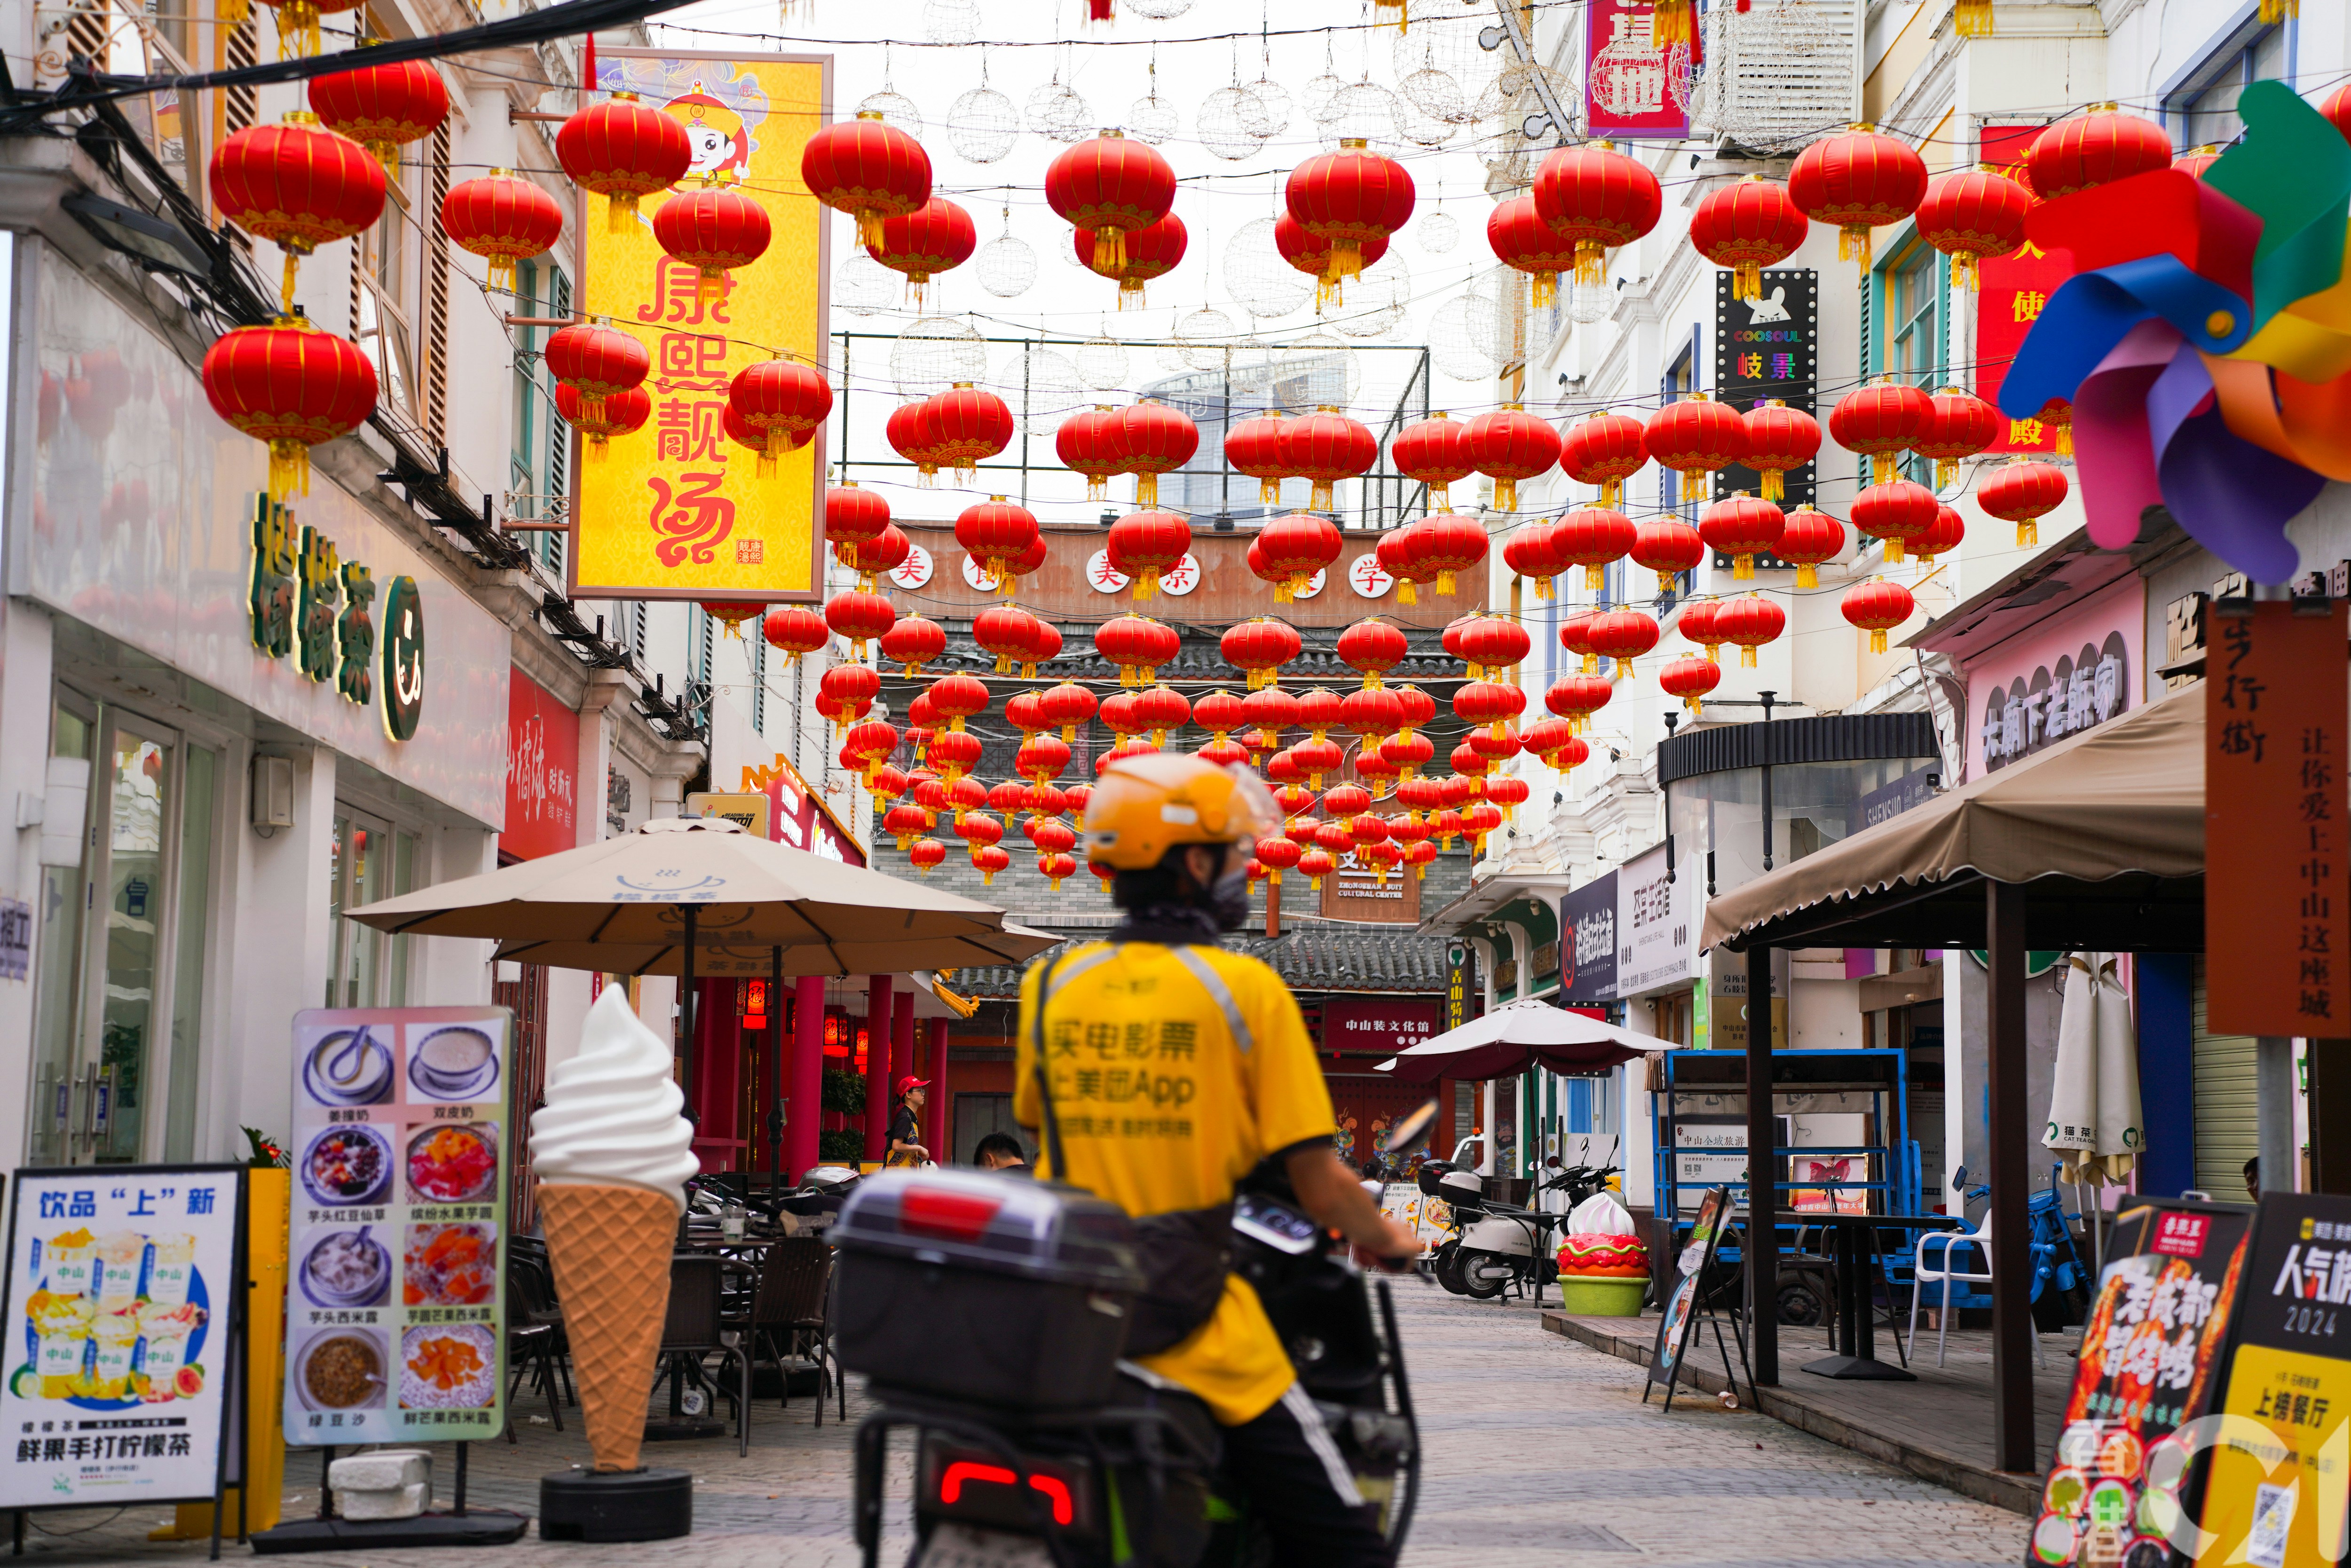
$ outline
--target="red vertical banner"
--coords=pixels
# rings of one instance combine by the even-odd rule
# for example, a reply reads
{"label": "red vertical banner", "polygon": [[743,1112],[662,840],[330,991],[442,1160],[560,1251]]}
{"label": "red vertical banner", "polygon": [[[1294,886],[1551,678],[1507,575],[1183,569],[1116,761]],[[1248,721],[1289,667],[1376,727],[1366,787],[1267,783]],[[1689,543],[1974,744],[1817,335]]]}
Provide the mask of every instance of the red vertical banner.
{"label": "red vertical banner", "polygon": [[[2046,253],[2029,243],[2007,256],[1986,258],[1980,265],[1980,288],[1976,297],[1976,394],[1996,403],[2005,374],[2051,294],[2072,275],[2071,252]],[[2024,167],[2025,151],[2044,125],[1985,125],[1980,129],[1979,161],[2028,184]],[[2056,450],[2055,430],[2035,418],[2002,419],[1999,436],[1988,450],[1996,454],[2028,452],[2053,453]]]}
{"label": "red vertical banner", "polygon": [[2206,679],[2206,920],[2210,1029],[2216,1033],[2335,1038],[2351,1035],[2351,834],[2346,834],[2346,712],[2351,710],[2351,675],[2346,675],[2346,631],[2351,631],[2351,604],[2336,599],[2319,605],[2276,601],[2215,609]]}
{"label": "red vertical banner", "polygon": [[1587,7],[1585,96],[1589,136],[1633,140],[1682,140],[1690,134],[1687,103],[1687,84],[1703,60],[1697,40],[1658,47],[1652,43],[1653,7],[1643,0],[1592,0]]}

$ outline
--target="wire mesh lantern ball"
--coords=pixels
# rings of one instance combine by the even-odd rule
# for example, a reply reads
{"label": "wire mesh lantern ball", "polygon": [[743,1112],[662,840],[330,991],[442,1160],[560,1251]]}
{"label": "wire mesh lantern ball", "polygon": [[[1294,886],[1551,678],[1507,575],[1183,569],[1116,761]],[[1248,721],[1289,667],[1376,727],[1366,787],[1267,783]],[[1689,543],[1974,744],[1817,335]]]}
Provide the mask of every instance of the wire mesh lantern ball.
{"label": "wire mesh lantern ball", "polygon": [[1196,120],[1196,136],[1205,149],[1222,160],[1238,162],[1254,155],[1264,146],[1270,120],[1262,102],[1249,90],[1236,85],[1216,89],[1204,100]]}
{"label": "wire mesh lantern ball", "polygon": [[1252,315],[1261,319],[1280,318],[1301,308],[1313,293],[1313,280],[1290,265],[1278,250],[1274,239],[1276,220],[1263,217],[1245,225],[1228,244],[1223,263],[1223,277],[1228,294]]}
{"label": "wire mesh lantern ball", "polygon": [[1085,99],[1056,78],[1032,91],[1024,107],[1024,122],[1029,131],[1066,144],[1074,144],[1092,134],[1092,113]]}
{"label": "wire mesh lantern ball", "polygon": [[884,122],[920,141],[925,130],[925,123],[917,106],[910,99],[885,87],[883,90],[868,96],[858,104],[856,112],[860,114],[874,113],[880,115]]}
{"label": "wire mesh lantern ball", "polygon": [[1104,334],[1081,344],[1075,357],[1075,365],[1079,377],[1087,388],[1099,392],[1108,392],[1122,389],[1127,379],[1129,361],[1125,346]]}
{"label": "wire mesh lantern ball", "polygon": [[1329,143],[1359,139],[1374,147],[1395,147],[1399,141],[1397,97],[1385,88],[1367,80],[1360,80],[1341,89],[1332,99],[1329,115],[1319,123],[1322,138]]}
{"label": "wire mesh lantern ball", "polygon": [[925,317],[907,325],[892,346],[889,370],[901,397],[909,399],[931,396],[961,382],[977,384],[986,376],[986,346],[980,331],[966,317]]}
{"label": "wire mesh lantern ball", "polygon": [[855,316],[866,317],[891,307],[899,295],[899,278],[861,248],[837,267],[831,303]]}
{"label": "wire mesh lantern ball", "polygon": [[1126,133],[1149,145],[1159,146],[1177,135],[1180,124],[1178,113],[1173,105],[1156,94],[1155,86],[1154,90],[1130,106],[1125,125]]}
{"label": "wire mesh lantern ball", "polygon": [[981,23],[979,8],[974,0],[926,0],[922,12],[922,23],[925,37],[931,42],[943,45],[970,44],[979,37]]}
{"label": "wire mesh lantern ball", "polygon": [[1008,230],[981,248],[976,258],[977,274],[983,287],[991,295],[1003,298],[1013,298],[1026,292],[1036,279],[1039,261],[1032,247]]}
{"label": "wire mesh lantern ball", "polygon": [[1196,371],[1218,371],[1228,369],[1230,351],[1239,335],[1235,323],[1225,312],[1206,306],[1187,314],[1176,324],[1174,334],[1179,357],[1184,367]]}
{"label": "wire mesh lantern ball", "polygon": [[1383,337],[1392,332],[1404,318],[1411,298],[1411,277],[1391,250],[1351,281],[1343,305],[1333,309],[1328,318],[1329,327],[1345,337],[1361,340]]}
{"label": "wire mesh lantern ball", "polygon": [[1006,95],[984,85],[961,94],[949,108],[946,121],[950,146],[966,161],[980,164],[993,163],[1010,152],[1021,126],[1019,110]]}
{"label": "wire mesh lantern ball", "polygon": [[1017,348],[998,366],[989,386],[1007,401],[1019,423],[1029,435],[1051,438],[1066,418],[1096,401],[1087,393],[1075,365],[1063,352],[1032,346],[1024,351]]}
{"label": "wire mesh lantern ball", "polygon": [[1459,226],[1458,221],[1441,210],[1433,209],[1421,214],[1412,231],[1415,243],[1426,254],[1437,256],[1448,254],[1457,247],[1459,238]]}

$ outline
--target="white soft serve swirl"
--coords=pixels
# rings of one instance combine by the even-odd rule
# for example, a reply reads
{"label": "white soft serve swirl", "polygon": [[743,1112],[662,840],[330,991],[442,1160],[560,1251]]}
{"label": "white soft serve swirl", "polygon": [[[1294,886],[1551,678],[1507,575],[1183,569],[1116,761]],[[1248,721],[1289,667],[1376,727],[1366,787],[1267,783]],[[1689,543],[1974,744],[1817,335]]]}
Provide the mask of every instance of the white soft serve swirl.
{"label": "white soft serve swirl", "polygon": [[672,1076],[672,1053],[629,1007],[623,988],[608,988],[587,1015],[579,1052],[549,1071],[544,1105],[530,1117],[533,1172],[540,1182],[633,1185],[664,1193],[683,1210],[685,1181],[699,1172],[699,1160],[691,1149],[692,1125],[680,1114],[684,1096]]}

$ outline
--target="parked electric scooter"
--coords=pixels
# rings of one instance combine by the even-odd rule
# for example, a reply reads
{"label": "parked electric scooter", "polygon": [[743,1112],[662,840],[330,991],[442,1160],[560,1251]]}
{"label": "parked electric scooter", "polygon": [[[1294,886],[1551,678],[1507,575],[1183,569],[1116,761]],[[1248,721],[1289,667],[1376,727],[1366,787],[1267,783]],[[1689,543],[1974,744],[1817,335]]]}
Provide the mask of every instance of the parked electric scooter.
{"label": "parked electric scooter", "polygon": [[1546,1163],[1556,1173],[1537,1187],[1537,1194],[1559,1192],[1565,1196],[1565,1210],[1555,1212],[1505,1204],[1484,1196],[1482,1180],[1472,1172],[1448,1166],[1430,1176],[1430,1166],[1423,1166],[1422,1191],[1449,1204],[1457,1231],[1436,1250],[1432,1271],[1447,1290],[1479,1300],[1491,1300],[1515,1285],[1521,1292],[1531,1282],[1539,1302],[1542,1288],[1558,1278],[1552,1232],[1564,1227],[1569,1211],[1602,1189],[1617,1171],[1615,1165],[1561,1168],[1555,1155]]}

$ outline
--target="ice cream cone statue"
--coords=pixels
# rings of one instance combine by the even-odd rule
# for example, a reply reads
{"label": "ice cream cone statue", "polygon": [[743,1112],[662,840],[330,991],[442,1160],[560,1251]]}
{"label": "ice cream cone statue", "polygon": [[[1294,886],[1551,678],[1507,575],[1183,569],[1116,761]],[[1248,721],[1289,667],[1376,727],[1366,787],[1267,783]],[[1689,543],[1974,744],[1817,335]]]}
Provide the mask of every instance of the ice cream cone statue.
{"label": "ice cream cone statue", "polygon": [[630,1009],[623,988],[607,988],[587,1015],[580,1052],[548,1073],[544,1105],[530,1117],[538,1197],[572,1352],[596,1472],[636,1470],[670,1287],[670,1263],[688,1178],[699,1170],[668,1049]]}

